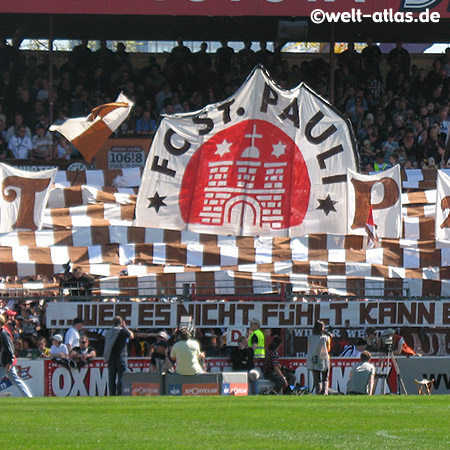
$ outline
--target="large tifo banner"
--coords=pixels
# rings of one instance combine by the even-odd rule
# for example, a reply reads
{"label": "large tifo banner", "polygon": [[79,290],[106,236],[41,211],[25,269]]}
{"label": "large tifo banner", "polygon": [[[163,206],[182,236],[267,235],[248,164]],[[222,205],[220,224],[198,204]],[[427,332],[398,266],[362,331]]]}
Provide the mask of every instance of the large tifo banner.
{"label": "large tifo banner", "polygon": [[316,320],[322,320],[330,327],[402,326],[435,327],[450,326],[450,302],[446,301],[392,301],[312,302],[308,303],[252,302],[205,302],[161,303],[157,302],[103,303],[72,302],[48,303],[46,313],[46,327],[51,328],[66,328],[70,326],[74,317],[81,317],[89,328],[111,328],[113,317],[120,314],[131,328],[176,328],[182,316],[192,316],[195,327],[246,327],[253,318],[259,319],[262,327],[278,328],[283,327],[287,328],[312,327]]}
{"label": "large tifo banner", "polygon": [[262,68],[257,67],[244,84],[233,96],[223,102],[210,105],[199,111],[164,118],[154,138],[145,167],[136,205],[136,226],[232,235],[298,236],[312,233],[346,234],[346,198],[347,168],[356,171],[354,147],[348,122],[324,100],[303,84],[289,91],[279,88]]}

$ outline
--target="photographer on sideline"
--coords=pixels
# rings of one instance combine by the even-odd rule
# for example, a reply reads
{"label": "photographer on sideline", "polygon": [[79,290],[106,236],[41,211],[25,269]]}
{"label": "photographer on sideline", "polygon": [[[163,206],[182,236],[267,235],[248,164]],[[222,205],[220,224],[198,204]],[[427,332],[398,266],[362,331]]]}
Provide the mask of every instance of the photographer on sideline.
{"label": "photographer on sideline", "polygon": [[381,352],[381,342],[379,338],[377,336],[377,332],[376,328],[372,327],[368,327],[366,330],[366,339],[367,345],[365,349],[366,350],[372,353],[377,353]]}
{"label": "photographer on sideline", "polygon": [[394,355],[399,356],[399,355],[406,356],[422,356],[417,354],[414,350],[407,345],[403,337],[395,332],[393,328],[389,328],[382,333],[382,341],[384,345],[388,344],[392,346],[392,351]]}
{"label": "photographer on sideline", "polygon": [[176,361],[176,367],[175,372],[182,375],[197,375],[203,373],[203,369],[199,361],[204,358],[205,354],[201,352],[199,342],[191,338],[191,332],[186,328],[180,328],[178,335],[179,340],[174,344],[170,356],[171,359]]}

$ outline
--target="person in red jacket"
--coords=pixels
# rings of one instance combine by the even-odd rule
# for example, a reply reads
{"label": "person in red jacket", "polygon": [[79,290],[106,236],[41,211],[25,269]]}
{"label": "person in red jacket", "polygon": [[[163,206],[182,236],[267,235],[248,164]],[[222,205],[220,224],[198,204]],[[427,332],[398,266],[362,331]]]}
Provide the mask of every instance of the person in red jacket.
{"label": "person in red jacket", "polygon": [[17,373],[15,366],[17,360],[14,353],[13,336],[9,326],[10,322],[8,314],[3,313],[0,317],[0,380],[6,377],[21,391],[23,395],[32,398],[32,395],[29,389]]}
{"label": "person in red jacket", "polygon": [[384,330],[383,335],[392,336],[393,338],[393,344],[392,346],[394,355],[411,356],[422,356],[417,354],[414,350],[407,345],[403,337],[395,332],[392,328]]}

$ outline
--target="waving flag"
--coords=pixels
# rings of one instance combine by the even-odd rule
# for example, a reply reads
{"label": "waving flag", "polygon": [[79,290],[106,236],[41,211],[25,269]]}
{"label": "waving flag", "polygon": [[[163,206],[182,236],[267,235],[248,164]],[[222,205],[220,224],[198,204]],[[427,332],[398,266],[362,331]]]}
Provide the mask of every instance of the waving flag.
{"label": "waving flag", "polygon": [[367,223],[371,213],[377,226],[377,233],[379,237],[388,238],[401,238],[402,226],[401,215],[402,211],[401,190],[401,181],[400,166],[397,165],[392,168],[382,172],[372,175],[365,175],[357,173],[349,169],[348,171],[347,196],[347,216],[348,234],[363,235],[367,234]]}
{"label": "waving flag", "polygon": [[0,233],[23,230],[29,230],[33,231],[41,229],[44,211],[49,195],[50,190],[55,180],[57,169],[52,169],[35,172],[25,171],[0,163],[0,184],[1,188],[0,201]]}
{"label": "waving flag", "polygon": [[108,138],[121,124],[127,117],[134,104],[124,95],[120,94],[114,103],[104,104],[94,108],[88,116],[83,118],[75,118],[67,119],[62,125],[52,125],[49,131],[57,131],[68,139],[77,149],[83,156],[86,161],[89,163]]}
{"label": "waving flag", "polygon": [[235,95],[220,103],[210,105],[197,112],[164,117],[152,143],[137,200],[136,225],[140,226],[219,234],[244,235],[299,236],[314,232],[333,233],[346,233],[346,190],[347,168],[356,169],[353,141],[348,123],[332,106],[303,84],[289,91],[279,88],[262,68],[257,67]]}
{"label": "waving flag", "polygon": [[373,248],[377,240],[376,230],[377,226],[374,221],[373,216],[373,212],[372,205],[370,205],[369,212],[365,228],[368,236],[368,245],[367,243],[368,248]]}

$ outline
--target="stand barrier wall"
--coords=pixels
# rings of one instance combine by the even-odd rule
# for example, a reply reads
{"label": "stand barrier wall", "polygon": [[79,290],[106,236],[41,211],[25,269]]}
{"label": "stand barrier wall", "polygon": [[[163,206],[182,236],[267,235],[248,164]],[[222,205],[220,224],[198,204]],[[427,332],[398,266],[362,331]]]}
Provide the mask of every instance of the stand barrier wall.
{"label": "stand barrier wall", "polygon": [[[78,396],[108,396],[108,372],[107,365],[103,359],[95,359],[87,367],[80,369],[68,369],[60,366],[50,360],[32,360],[23,358],[18,360],[17,370],[31,390],[34,396],[53,396],[57,397]],[[400,357],[397,360],[408,395],[418,394],[413,380],[435,379],[432,394],[450,394],[450,357],[414,357],[410,358]],[[331,358],[330,388],[335,391],[346,392],[346,386],[351,368],[357,360],[353,358]],[[306,360],[302,358],[281,358],[282,365],[294,369],[297,381],[302,386],[311,385],[306,368]],[[220,372],[231,373],[231,364],[228,358],[208,358],[207,363],[210,373],[204,376],[211,376],[212,384],[221,382],[216,381]],[[383,371],[386,376],[386,384],[377,382],[376,394],[391,393],[397,393],[397,377],[394,369],[386,366]],[[128,358],[128,366],[130,373],[143,373],[150,374],[151,370],[149,358]],[[11,386],[8,379],[2,379],[0,383],[0,395],[20,396],[20,393],[15,386]],[[222,392],[227,381],[225,377],[222,381]],[[371,361],[377,364],[379,360],[375,358]]]}

